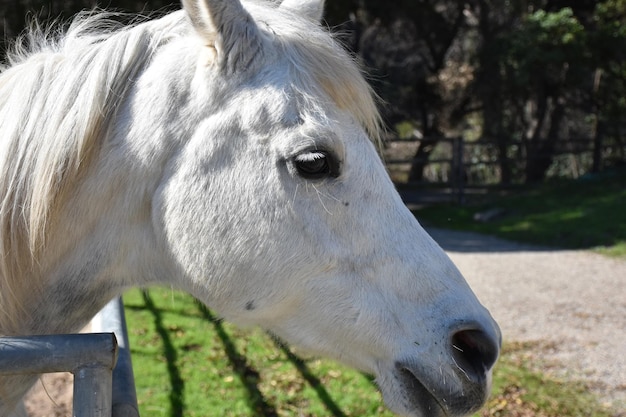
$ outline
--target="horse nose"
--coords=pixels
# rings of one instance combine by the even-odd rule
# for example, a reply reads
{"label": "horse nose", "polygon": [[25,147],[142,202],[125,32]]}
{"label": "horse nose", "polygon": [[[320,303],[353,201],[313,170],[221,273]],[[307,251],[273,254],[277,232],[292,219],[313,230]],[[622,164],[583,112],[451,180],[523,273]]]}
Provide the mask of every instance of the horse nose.
{"label": "horse nose", "polygon": [[490,331],[485,329],[479,325],[475,325],[470,327],[466,326],[461,330],[454,331],[451,338],[450,347],[451,353],[457,365],[470,380],[474,382],[482,382],[487,376],[488,371],[492,368],[498,358],[501,343],[498,330]]}

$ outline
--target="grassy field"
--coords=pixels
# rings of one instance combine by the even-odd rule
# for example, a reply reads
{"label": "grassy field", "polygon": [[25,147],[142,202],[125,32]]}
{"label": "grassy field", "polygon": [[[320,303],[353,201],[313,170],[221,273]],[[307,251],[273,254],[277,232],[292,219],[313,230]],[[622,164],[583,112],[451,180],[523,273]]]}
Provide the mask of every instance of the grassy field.
{"label": "grassy field", "polygon": [[[517,192],[506,197],[488,198],[477,204],[432,206],[414,212],[423,224],[447,228],[485,233],[517,241],[564,248],[581,249],[593,249],[608,255],[626,257],[626,170],[608,172],[593,177],[574,180],[553,182],[543,186]],[[478,213],[484,213],[490,210],[497,210],[501,214],[493,220],[488,222],[475,221],[474,216]]]}
{"label": "grassy field", "polygon": [[[126,314],[130,331],[130,342],[141,415],[153,417],[260,416],[364,416],[393,416],[384,408],[380,395],[370,377],[330,361],[313,358],[303,359],[258,329],[240,329],[219,320],[190,296],[167,289],[156,289],[145,291],[133,290],[125,295]],[[533,371],[538,365],[536,360],[528,357],[529,345],[509,345],[496,369],[493,395],[480,416],[539,417],[580,417],[587,416],[607,417],[611,414],[600,406],[582,384],[565,383]]]}

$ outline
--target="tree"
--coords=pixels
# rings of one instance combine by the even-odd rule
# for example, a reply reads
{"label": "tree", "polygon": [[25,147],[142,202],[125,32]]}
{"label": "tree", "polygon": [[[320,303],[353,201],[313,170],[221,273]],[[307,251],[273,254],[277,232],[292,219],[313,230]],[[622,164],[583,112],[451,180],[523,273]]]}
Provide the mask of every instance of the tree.
{"label": "tree", "polygon": [[501,65],[509,95],[511,99],[510,104],[515,111],[514,121],[523,131],[521,137],[526,159],[525,174],[525,182],[538,182],[543,180],[552,162],[556,148],[555,143],[559,139],[565,119],[568,97],[583,80],[587,65],[585,53],[586,41],[584,29],[569,7],[554,12],[549,12],[541,9],[529,14],[523,21],[517,31],[508,34],[500,40],[505,44]]}
{"label": "tree", "polygon": [[394,2],[383,2],[375,0],[365,0],[358,3],[347,1],[337,3],[354,8],[334,6],[330,10],[329,20],[333,22],[341,21],[340,15],[334,13],[339,10],[351,20],[350,27],[359,35],[351,40],[350,45],[359,55],[371,73],[374,86],[384,101],[383,114],[388,124],[392,126],[399,122],[410,122],[423,138],[414,156],[414,161],[409,177],[411,182],[422,180],[424,166],[440,138],[448,135],[449,131],[455,127],[451,117],[463,96],[457,92],[468,84],[463,73],[455,72],[459,68],[467,68],[464,64],[468,39],[464,35],[467,29],[464,3],[450,0],[405,0]]}
{"label": "tree", "polygon": [[622,139],[624,123],[624,115],[626,115],[626,0],[609,0],[597,4],[589,24],[594,29],[589,38],[589,48],[591,56],[591,60],[594,64],[594,76],[589,108],[592,115],[594,150],[592,172],[598,172],[601,167],[601,150],[604,143],[611,141],[617,144],[622,153],[613,157],[624,163],[626,157],[623,152],[624,146]]}
{"label": "tree", "polygon": [[[572,2],[517,2],[517,7],[506,9],[485,0],[478,0],[473,7],[479,21],[478,27],[482,41],[478,51],[477,75],[473,88],[483,120],[483,132],[486,138],[492,140],[498,149],[502,182],[509,183],[515,178],[531,183],[542,181],[546,176],[561,143],[573,137],[590,137],[594,128],[592,121],[598,114],[604,68],[598,68],[598,40],[594,41],[603,32],[598,30],[598,10],[608,3],[623,3],[622,0],[601,3],[581,1],[576,3],[576,8],[562,6]],[[602,60],[615,63],[615,48],[623,50],[623,41],[617,42],[613,25],[613,39],[608,43],[606,34],[600,37],[612,48]],[[601,136],[603,123],[595,123],[595,134]],[[526,163],[521,169],[514,159],[519,155]]]}

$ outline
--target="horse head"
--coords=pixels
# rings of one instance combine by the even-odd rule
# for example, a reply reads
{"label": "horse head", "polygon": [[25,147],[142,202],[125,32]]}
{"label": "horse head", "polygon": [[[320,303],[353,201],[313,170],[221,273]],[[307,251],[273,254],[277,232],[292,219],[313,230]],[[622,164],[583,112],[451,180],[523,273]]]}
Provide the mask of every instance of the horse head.
{"label": "horse head", "polygon": [[[496,325],[439,246],[429,237],[397,195],[370,137],[377,135],[377,115],[370,91],[349,56],[318,25],[322,2],[309,0],[301,10],[297,1],[286,1],[276,8],[235,1],[185,0],[183,4],[193,27],[186,59],[172,59],[169,69],[160,68],[154,78],[164,78],[182,62],[193,72],[188,90],[181,94],[189,100],[187,125],[179,127],[177,151],[168,161],[168,168],[155,195],[153,209],[156,231],[174,265],[181,285],[230,321],[246,325],[258,325],[303,350],[335,358],[374,375],[390,409],[407,416],[461,415],[475,411],[487,398],[491,369],[498,356],[500,334]],[[137,99],[137,114],[149,102]]]}
{"label": "horse head", "polygon": [[[3,141],[3,154],[20,153],[18,158],[3,157],[0,163],[4,180],[0,222],[5,239],[0,251],[15,255],[14,247],[35,259],[22,263],[4,260],[0,273],[13,281],[0,288],[0,306],[6,310],[11,297],[22,294],[21,306],[37,306],[21,316],[23,332],[68,331],[95,313],[105,302],[132,286],[166,284],[188,291],[227,320],[243,325],[257,325],[301,349],[337,359],[375,376],[387,406],[405,416],[458,416],[473,412],[485,402],[500,344],[499,328],[440,247],[427,234],[398,196],[375,147],[380,123],[373,94],[353,60],[320,25],[322,0],[263,2],[232,0],[183,0],[183,11],[112,34],[67,37],[64,52],[44,53],[6,71],[0,83],[3,134],[22,138]],[[11,90],[9,81],[22,76],[21,90]],[[41,74],[52,67],[54,76],[42,81]],[[39,283],[31,290],[22,274]],[[39,182],[26,179],[27,173],[43,179]],[[21,236],[30,229],[33,239]]]}

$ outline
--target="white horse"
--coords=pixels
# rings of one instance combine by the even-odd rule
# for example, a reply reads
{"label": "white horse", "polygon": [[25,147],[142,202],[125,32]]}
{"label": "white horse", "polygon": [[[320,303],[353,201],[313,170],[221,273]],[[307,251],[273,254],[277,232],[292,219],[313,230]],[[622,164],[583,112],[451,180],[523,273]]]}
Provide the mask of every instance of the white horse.
{"label": "white horse", "polygon": [[[77,18],[67,34],[55,42],[33,34],[28,50],[17,50],[0,79],[0,335],[64,333],[79,330],[106,302],[131,287],[166,284],[188,291],[226,319],[244,325],[258,325],[304,350],[334,358],[374,375],[388,407],[405,416],[460,416],[478,410],[488,395],[491,370],[500,350],[499,328],[438,245],[423,230],[396,193],[370,138],[376,138],[380,120],[370,89],[350,56],[320,26],[322,0],[249,1],[229,0],[184,0],[183,10],[158,19],[113,31],[103,15]],[[0,416],[8,415],[35,379],[25,375],[0,380]]]}

